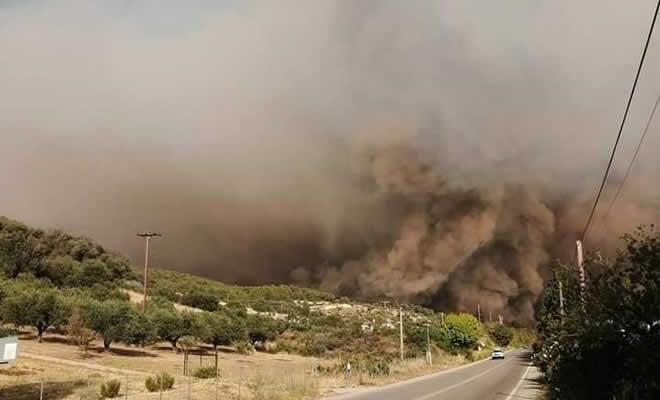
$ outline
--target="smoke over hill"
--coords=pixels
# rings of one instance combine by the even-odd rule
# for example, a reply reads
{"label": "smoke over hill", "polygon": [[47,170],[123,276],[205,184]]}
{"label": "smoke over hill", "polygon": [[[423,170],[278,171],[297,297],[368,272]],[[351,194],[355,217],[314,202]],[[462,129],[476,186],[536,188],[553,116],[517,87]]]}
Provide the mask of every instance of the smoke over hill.
{"label": "smoke over hill", "polygon": [[[154,243],[154,263],[238,283],[296,282],[363,296],[383,296],[465,310],[481,307],[510,318],[531,319],[533,303],[543,287],[543,265],[553,258],[570,256],[576,232],[580,230],[607,157],[642,43],[651,4],[631,6],[612,1],[487,4],[467,1],[429,2],[190,2],[56,2],[26,1],[0,5],[0,110],[0,213],[32,223],[87,234],[140,260],[142,243],[133,235],[142,229],[159,230],[166,236]],[[596,222],[589,246],[611,249],[616,234],[657,218],[658,192],[653,183],[657,170],[658,135],[650,135],[633,178],[610,219]],[[658,90],[657,77],[644,73],[614,177],[622,172]],[[657,70],[660,52],[654,43],[645,71]]]}

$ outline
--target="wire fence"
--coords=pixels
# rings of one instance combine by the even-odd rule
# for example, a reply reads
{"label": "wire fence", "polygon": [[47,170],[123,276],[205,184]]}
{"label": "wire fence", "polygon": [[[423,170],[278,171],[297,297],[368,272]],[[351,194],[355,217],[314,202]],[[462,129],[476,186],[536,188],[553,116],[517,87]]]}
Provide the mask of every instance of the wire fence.
{"label": "wire fence", "polygon": [[272,398],[301,399],[315,397],[319,394],[321,376],[313,371],[283,371],[266,373],[257,370],[241,379],[230,379],[220,376],[216,378],[204,379],[182,375],[174,376],[174,386],[168,390],[161,386],[158,390],[151,392],[146,389],[145,376],[92,373],[83,378],[78,378],[71,380],[52,379],[46,374],[37,380],[33,379],[29,383],[24,380],[16,384],[0,387],[0,398],[4,399],[75,400],[97,400],[101,398],[101,386],[115,381],[119,383],[119,391],[111,398],[128,400],[246,400]]}
{"label": "wire fence", "polygon": [[[0,370],[0,399],[27,400],[96,400],[101,398],[101,387],[114,381],[119,387],[114,398],[121,400],[237,400],[284,399],[299,400],[316,398],[333,390],[376,384],[389,383],[401,378],[417,376],[431,371],[426,358],[395,360],[391,368],[374,372],[357,361],[350,372],[338,367],[336,361],[327,361],[324,368],[317,362],[307,364],[265,368],[257,363],[246,359],[244,363],[221,367],[217,376],[206,379],[184,374],[183,368],[171,375],[175,380],[172,388],[168,390],[162,386],[151,392],[147,389],[146,378],[159,376],[160,371],[126,373],[95,371],[83,368],[65,369],[56,364],[36,363],[28,367]],[[434,368],[453,365],[456,360],[435,358]],[[195,364],[196,369],[206,366],[214,366],[215,362],[191,359],[189,365]]]}

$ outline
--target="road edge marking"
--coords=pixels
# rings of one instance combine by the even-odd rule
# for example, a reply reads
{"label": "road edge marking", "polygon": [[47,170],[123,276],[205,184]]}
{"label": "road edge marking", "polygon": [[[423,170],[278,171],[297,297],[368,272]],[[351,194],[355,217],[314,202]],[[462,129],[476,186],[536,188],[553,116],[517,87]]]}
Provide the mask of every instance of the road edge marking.
{"label": "road edge marking", "polygon": [[[384,385],[353,390],[351,392],[325,396],[320,399],[325,400],[347,400],[364,394],[378,392],[387,390],[435,378],[435,377],[458,371],[475,366],[477,365],[491,360],[490,356],[464,365],[443,370],[393,383]],[[522,350],[520,349],[513,349],[505,351],[505,354]]]}
{"label": "road edge marking", "polygon": [[512,391],[506,398],[505,400],[511,400],[516,394],[520,388],[521,385],[532,367],[531,363],[525,370],[517,384]]}
{"label": "road edge marking", "polygon": [[469,378],[431,393],[428,393],[420,397],[415,398],[412,400],[427,400],[458,387],[466,384],[476,380],[507,363],[512,361],[508,360],[505,362],[494,366],[480,373]]}

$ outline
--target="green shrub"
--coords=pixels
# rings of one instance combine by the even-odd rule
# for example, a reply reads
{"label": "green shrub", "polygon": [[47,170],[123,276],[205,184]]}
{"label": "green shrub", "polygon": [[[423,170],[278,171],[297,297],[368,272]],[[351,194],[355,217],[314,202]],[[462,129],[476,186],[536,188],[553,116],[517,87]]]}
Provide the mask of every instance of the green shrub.
{"label": "green shrub", "polygon": [[475,347],[481,334],[481,327],[479,321],[471,314],[462,313],[460,314],[449,314],[445,319],[445,321],[449,342],[452,348],[458,350],[470,350]]}
{"label": "green shrub", "polygon": [[386,359],[383,360],[373,360],[367,361],[366,366],[367,371],[370,376],[381,376],[390,375],[391,371],[390,365],[392,360]]}
{"label": "green shrub", "polygon": [[169,390],[174,386],[174,377],[164,372],[154,377],[147,377],[145,380],[145,385],[146,389],[150,392],[156,392],[162,390],[164,391]]}
{"label": "green shrub", "polygon": [[197,378],[204,379],[211,379],[216,377],[216,371],[215,367],[200,367],[193,372],[193,376]]}
{"label": "green shrub", "polygon": [[529,346],[533,344],[536,340],[536,336],[535,332],[531,329],[525,328],[514,328],[513,331],[513,336],[510,345],[514,347],[518,347]]}
{"label": "green shrub", "polygon": [[512,329],[507,327],[503,325],[496,325],[495,327],[490,329],[490,334],[496,344],[500,346],[505,346],[509,345],[513,337],[513,333]]}
{"label": "green shrub", "polygon": [[100,389],[100,395],[102,399],[109,398],[113,398],[118,397],[121,385],[121,381],[114,379],[108,381],[101,384]]}
{"label": "green shrub", "polygon": [[324,345],[317,342],[312,342],[314,343],[306,343],[301,352],[303,356],[308,356],[319,357],[323,355],[324,355],[327,350],[327,349]]}
{"label": "green shrub", "polygon": [[214,296],[202,293],[188,293],[182,297],[180,301],[182,304],[207,311],[216,311],[218,308],[218,299]]}
{"label": "green shrub", "polygon": [[235,347],[236,351],[240,354],[245,354],[243,355],[252,354],[254,350],[254,347],[248,342],[242,341],[238,343],[237,343]]}

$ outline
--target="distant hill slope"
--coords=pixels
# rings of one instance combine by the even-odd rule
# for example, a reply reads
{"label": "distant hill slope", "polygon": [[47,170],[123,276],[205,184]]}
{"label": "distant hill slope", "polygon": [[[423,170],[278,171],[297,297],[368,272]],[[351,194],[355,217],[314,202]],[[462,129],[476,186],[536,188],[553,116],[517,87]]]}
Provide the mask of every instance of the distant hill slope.
{"label": "distant hill slope", "polygon": [[113,282],[131,277],[131,269],[129,260],[125,257],[105,250],[101,245],[85,237],[71,235],[57,230],[51,230],[47,231],[30,227],[22,223],[0,216],[0,272],[9,278],[15,278],[22,274],[31,274],[41,279],[47,279],[57,287],[88,287],[98,283]]}
{"label": "distant hill slope", "polygon": [[[193,337],[199,342],[215,345],[234,345],[238,351],[249,351],[254,347],[266,351],[282,351],[309,356],[336,357],[348,354],[374,360],[395,359],[399,351],[399,319],[403,318],[403,334],[408,358],[424,355],[431,341],[437,349],[453,353],[480,350],[493,344],[492,338],[505,338],[507,343],[529,342],[532,336],[523,331],[510,330],[495,324],[483,324],[472,315],[439,313],[417,305],[402,305],[402,316],[398,305],[341,298],[324,291],[285,285],[274,285],[249,287],[232,285],[180,272],[151,268],[149,278],[149,305],[145,314],[134,304],[142,301],[142,269],[131,265],[126,257],[108,251],[90,239],[60,232],[37,229],[0,216],[0,282],[0,321],[18,326],[38,327],[40,336],[47,328],[72,324],[77,321],[103,337],[108,349],[112,341],[123,341],[129,344],[143,344],[154,340],[169,341],[174,348],[182,337]],[[32,313],[23,312],[27,306],[34,308]],[[35,302],[36,298],[47,300]]]}
{"label": "distant hill slope", "polygon": [[[180,272],[154,268],[149,271],[149,283],[151,295],[164,297],[171,301],[189,306],[205,309],[214,309],[218,305],[208,303],[218,301],[229,304],[238,304],[250,306],[260,311],[276,310],[278,303],[290,303],[296,300],[317,301],[333,301],[337,298],[333,294],[323,291],[286,285],[250,286],[236,286]],[[142,282],[142,273],[140,269],[135,273],[137,281]]]}

